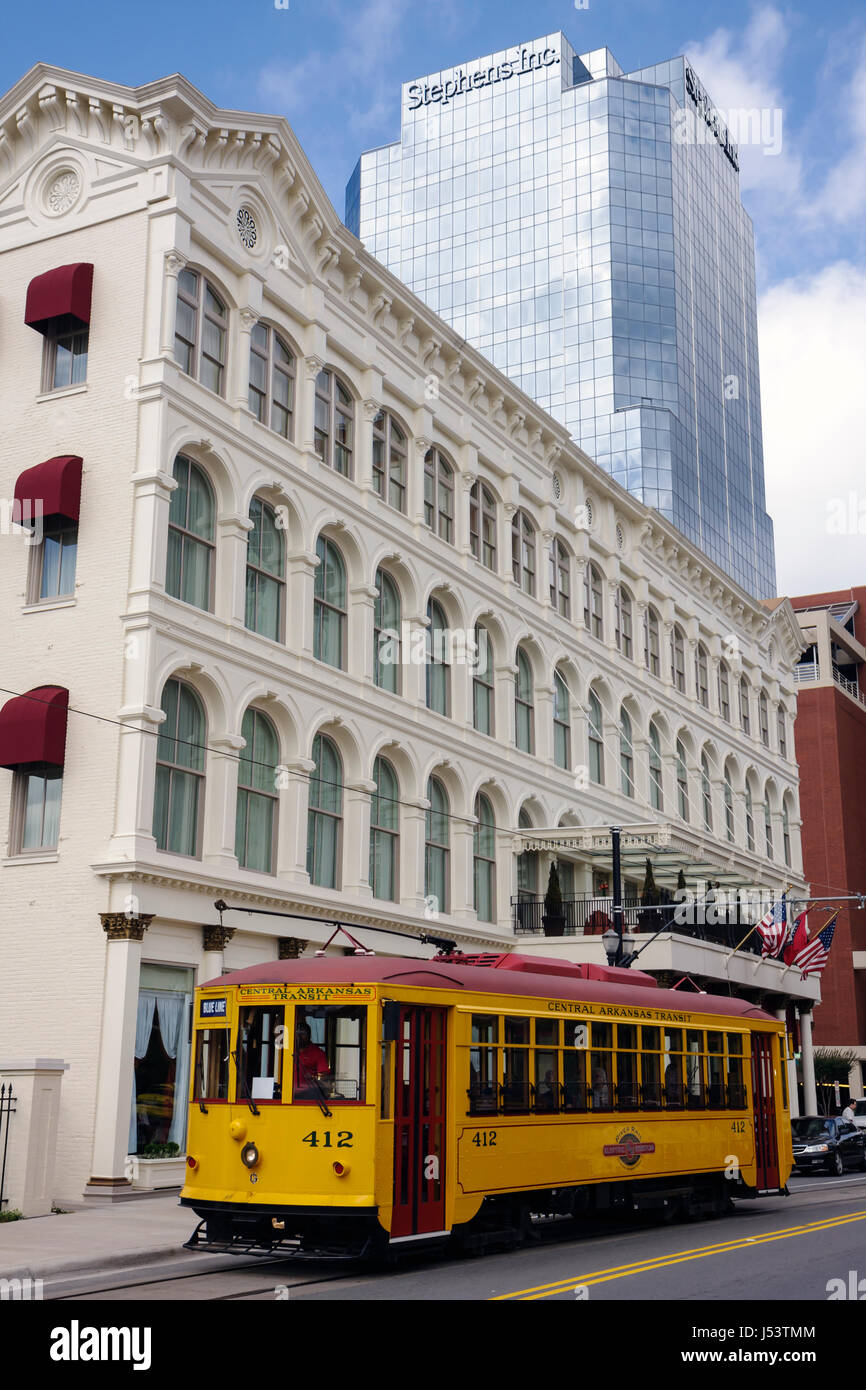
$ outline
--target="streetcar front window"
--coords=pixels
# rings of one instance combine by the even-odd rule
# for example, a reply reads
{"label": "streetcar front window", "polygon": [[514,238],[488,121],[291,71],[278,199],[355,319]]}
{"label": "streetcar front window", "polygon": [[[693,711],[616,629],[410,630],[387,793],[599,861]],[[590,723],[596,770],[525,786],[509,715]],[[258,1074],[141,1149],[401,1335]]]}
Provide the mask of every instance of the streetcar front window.
{"label": "streetcar front window", "polygon": [[197,1101],[224,1101],[228,1100],[230,1040],[229,1030],[225,1028],[216,1029],[202,1028],[196,1032],[196,1058],[194,1072],[193,1099]]}
{"label": "streetcar front window", "polygon": [[470,1086],[469,1091],[470,1113],[498,1113],[498,1018],[494,1016],[473,1014],[471,1022],[470,1071]]}
{"label": "streetcar front window", "polygon": [[239,1026],[237,1064],[238,1070],[237,1101],[279,1101],[282,1095],[281,1076],[284,1039],[284,1006],[252,1006],[242,1010]]}
{"label": "streetcar front window", "polygon": [[365,1096],[366,1008],[327,1006],[316,1008],[297,1006],[295,1010],[293,1047],[293,1100],[305,1102],[364,1102]]}

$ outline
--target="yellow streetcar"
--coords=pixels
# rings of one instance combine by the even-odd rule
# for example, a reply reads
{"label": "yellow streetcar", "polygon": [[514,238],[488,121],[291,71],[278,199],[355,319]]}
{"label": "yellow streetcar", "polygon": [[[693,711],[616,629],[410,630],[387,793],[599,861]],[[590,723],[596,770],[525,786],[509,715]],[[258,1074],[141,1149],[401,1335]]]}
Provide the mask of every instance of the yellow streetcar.
{"label": "yellow streetcar", "polygon": [[520,1240],[535,1214],[576,1215],[613,1206],[698,1214],[724,1211],[731,1198],[783,1192],[792,1164],[783,1023],[743,1000],[665,990],[643,972],[514,954],[470,956],[452,952],[427,961],[369,956],[272,962],[230,973],[197,989],[186,1182],[180,1200],[202,1219],[189,1248],[246,1251],[294,1250],[377,1254],[450,1239],[470,1249]]}

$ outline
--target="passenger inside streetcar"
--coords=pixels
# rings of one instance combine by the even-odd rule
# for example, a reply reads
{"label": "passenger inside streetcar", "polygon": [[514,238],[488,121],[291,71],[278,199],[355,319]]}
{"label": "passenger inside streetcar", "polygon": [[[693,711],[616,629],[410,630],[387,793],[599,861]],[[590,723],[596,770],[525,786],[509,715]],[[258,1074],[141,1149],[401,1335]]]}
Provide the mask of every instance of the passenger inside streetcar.
{"label": "passenger inside streetcar", "polygon": [[294,1099],[318,1099],[330,1092],[331,1071],[327,1056],[322,1049],[312,1042],[312,1034],[308,1024],[302,1022],[297,1025],[295,1037]]}

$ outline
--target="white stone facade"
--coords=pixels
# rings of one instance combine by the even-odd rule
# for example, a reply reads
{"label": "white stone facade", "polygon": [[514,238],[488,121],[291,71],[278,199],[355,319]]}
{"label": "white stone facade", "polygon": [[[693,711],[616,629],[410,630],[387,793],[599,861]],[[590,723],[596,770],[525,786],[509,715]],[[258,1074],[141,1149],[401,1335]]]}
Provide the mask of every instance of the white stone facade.
{"label": "white stone facade", "polygon": [[[191,969],[197,980],[275,956],[281,936],[322,944],[339,916],[380,952],[404,950],[396,936],[364,937],[363,924],[446,935],[468,950],[512,942],[519,812],[534,829],[669,821],[679,827],[676,740],[686,751],[691,831],[704,857],[731,866],[745,884],[802,886],[792,667],[802,643],[787,602],[770,611],[747,596],[662,520],[629,496],[572,444],[566,433],[381,267],[339,222],[284,120],[220,111],[179,77],[131,90],[39,66],[0,102],[0,389],[7,434],[0,497],[10,499],[18,473],[54,455],[79,454],[84,463],[74,596],[31,603],[27,577],[33,550],[12,524],[0,536],[5,628],[2,700],[47,683],[70,690],[58,847],[6,855],[0,876],[4,1007],[0,1016],[0,1055],[41,1054],[65,1059],[56,1195],[74,1199],[91,1177],[121,1186],[126,1155],[140,962]],[[424,627],[431,597],[456,631],[485,625],[493,646],[495,737],[474,730],[471,667],[453,664],[449,717],[425,707],[425,664],[403,665],[399,694],[373,684],[375,579],[380,567],[395,581],[408,631]],[[174,677],[196,690],[207,718],[201,851],[193,858],[158,850],[153,831],[155,774],[163,688]],[[37,274],[78,261],[95,266],[86,382],[60,391],[42,391],[42,338],[23,322],[27,286]],[[250,705],[267,714],[278,732],[281,769],[274,873],[240,869],[234,851],[241,722]],[[169,510],[178,453],[198,464],[215,494],[216,527],[210,612],[166,593]],[[207,279],[228,309],[223,394],[182,373],[174,355],[178,274],[185,266]],[[245,571],[252,498],[282,510],[286,542],[285,639],[277,642],[245,628]],[[306,869],[307,801],[313,739],[326,733],[342,755],[344,786],[338,889],[312,886]],[[296,355],[293,439],[272,431],[249,411],[249,334],[258,321],[276,328]],[[398,900],[374,899],[368,876],[372,775],[377,754],[387,758],[400,782]],[[313,626],[317,539],[324,534],[341,550],[349,582],[344,670],[315,659]],[[322,368],[334,372],[351,392],[354,421],[352,477],[324,465],[314,447],[314,386]],[[450,898],[446,910],[425,916],[425,814],[431,773],[446,787],[450,805]],[[380,408],[392,414],[408,438],[405,511],[386,505],[373,486],[373,420]],[[495,920],[479,921],[473,903],[473,807],[482,791],[496,816]],[[424,458],[434,446],[454,468],[453,544],[424,524]],[[496,502],[496,567],[487,569],[471,552],[470,489],[481,479]],[[534,683],[534,753],[515,747],[515,678],[518,647],[528,655]],[[312,915],[308,923],[230,914],[233,939],[202,938],[216,900]],[[514,582],[511,523],[520,509],[535,528],[535,597]],[[547,554],[557,536],[567,548],[571,610],[567,618],[550,604]],[[570,767],[554,763],[554,670],[566,681],[570,699]],[[602,704],[605,783],[591,781],[586,710],[591,689]],[[633,596],[633,658],[616,647],[614,605],[619,583]],[[592,563],[602,587],[601,636],[584,627],[583,572]],[[622,794],[619,720],[624,705],[632,722],[634,796]],[[663,808],[653,807],[648,742],[651,719],[660,735]],[[644,613],[649,605],[659,619],[659,675],[644,664]],[[670,639],[675,624],[684,636],[685,690],[671,676]],[[11,824],[14,774],[0,771],[0,818]],[[708,707],[695,688],[698,643],[707,652]],[[703,827],[702,753],[710,774],[713,830]],[[719,710],[719,662],[730,667],[730,719]],[[750,732],[740,727],[739,677],[749,684]],[[577,859],[575,890],[592,891],[591,870]],[[765,852],[763,803],[770,807],[774,854]],[[733,831],[727,834],[725,768],[732,784]],[[748,846],[745,787],[754,804],[753,849]],[[770,710],[766,745],[758,716],[761,690]],[[778,708],[785,718],[786,750],[779,750]]]}

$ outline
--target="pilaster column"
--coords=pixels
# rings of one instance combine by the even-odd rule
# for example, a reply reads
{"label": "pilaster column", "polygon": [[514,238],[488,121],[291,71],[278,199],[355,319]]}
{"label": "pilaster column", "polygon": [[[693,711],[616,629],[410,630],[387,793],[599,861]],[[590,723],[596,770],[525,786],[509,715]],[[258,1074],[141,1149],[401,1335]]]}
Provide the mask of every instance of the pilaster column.
{"label": "pilaster column", "polygon": [[[399,807],[401,823],[400,848],[400,901],[405,908],[423,914],[425,905],[425,869],[426,815],[431,803],[427,799],[421,799]],[[440,904],[439,913],[444,912],[444,906]]]}
{"label": "pilaster column", "polygon": [[517,665],[512,663],[497,667],[494,674],[495,726],[497,740],[507,746],[514,746],[516,737],[515,700],[515,683],[518,670]]}
{"label": "pilaster column", "polygon": [[512,540],[512,525],[515,514],[518,509],[518,504],[513,501],[504,501],[500,512],[499,529],[499,576],[508,583],[516,586],[513,571]]}
{"label": "pilaster column", "polygon": [[666,619],[661,624],[662,630],[660,639],[661,643],[660,662],[660,677],[664,685],[671,688],[673,684],[672,665],[672,637],[674,624],[672,620]]}
{"label": "pilaster column", "polygon": [[552,764],[554,760],[554,730],[553,726],[554,704],[554,689],[552,685],[535,685],[535,707],[534,714],[535,720],[534,739],[536,756],[543,760]]}
{"label": "pilaster column", "polygon": [[353,784],[345,786],[343,794],[343,813],[342,828],[344,837],[343,852],[343,875],[340,885],[345,893],[357,898],[372,899],[372,891],[369,879],[371,796],[376,790],[376,783],[371,780],[361,780]]}
{"label": "pilaster column", "polygon": [[317,765],[311,758],[302,758],[281,764],[277,850],[277,876],[281,881],[297,885],[309,885],[306,863],[309,796],[309,777]]}
{"label": "pilaster column", "polygon": [[236,817],[240,752],[246,745],[243,737],[226,732],[210,734],[206,759],[206,777],[207,795],[205,799],[204,822],[202,841],[202,863],[214,866],[227,873],[237,873],[238,865],[235,849]]}
{"label": "pilaster column", "polygon": [[121,726],[119,733],[119,757],[115,825],[111,843],[112,854],[134,860],[142,856],[147,857],[157,850],[153,831],[153,815],[158,731],[166,717],[162,709],[146,705],[127,705],[117,711]]}
{"label": "pilaster column", "polygon": [[313,355],[304,356],[302,371],[298,373],[301,398],[298,403],[297,439],[299,445],[306,454],[316,457],[314,447],[315,400],[315,383],[320,371],[324,369],[325,363],[321,357]]}
{"label": "pilaster column", "polygon": [[374,609],[378,591],[375,586],[360,584],[349,587],[348,662],[348,670],[362,673],[365,680],[373,682],[373,661]]}
{"label": "pilaster column", "polygon": [[[408,453],[407,506],[407,516],[417,526],[425,526],[425,488],[426,484],[425,469],[425,461],[427,453],[433,446],[431,437],[420,433],[410,440]],[[434,508],[436,499],[434,490]]]}
{"label": "pilaster column", "polygon": [[240,309],[237,317],[238,329],[234,366],[231,373],[233,386],[230,403],[237,409],[249,410],[250,354],[252,329],[260,316],[254,308],[248,306]]}
{"label": "pilaster column", "polygon": [[373,479],[373,423],[382,408],[381,402],[372,398],[363,399],[361,410],[362,424],[360,438],[356,439],[355,452],[355,480],[363,494],[369,494],[374,490]]}
{"label": "pilaster column", "polygon": [[[161,593],[165,592],[168,526],[171,495],[179,486],[171,473],[158,467],[134,473],[132,548],[130,568],[130,610],[148,607],[150,591],[154,589]],[[154,447],[162,447],[158,430],[154,429],[151,442]],[[143,417],[152,425],[152,416],[147,414]],[[174,462],[166,459],[166,467],[171,468]]]}
{"label": "pilaster column", "polygon": [[133,1075],[142,939],[155,914],[128,914],[112,912],[100,914],[101,925],[107,937],[106,959],[97,1079],[93,1150],[89,1190],[99,1195],[110,1195],[110,1189],[128,1187],[131,1183],[125,1175],[125,1162],[129,1147],[132,1106]]}
{"label": "pilaster column", "polygon": [[646,622],[649,603],[643,599],[635,599],[633,603],[634,620],[633,643],[636,664],[644,669],[648,669],[647,632]]}
{"label": "pilaster column", "polygon": [[[455,542],[458,552],[466,556],[471,556],[471,523],[470,512],[471,502],[470,493],[479,475],[473,471],[465,471],[460,474],[460,489],[457,501],[457,514],[455,520]],[[472,452],[477,462],[477,450]],[[481,523],[479,507],[479,528]]]}
{"label": "pilaster column", "polygon": [[217,521],[218,541],[217,550],[214,611],[222,615],[227,614],[232,623],[243,626],[245,622],[245,608],[246,564],[249,533],[255,528],[251,518],[238,515],[221,516]]}
{"label": "pilaster column", "polygon": [[304,551],[287,557],[286,570],[287,619],[286,624],[286,645],[289,650],[312,659],[313,652],[315,576],[320,562],[316,553]]}
{"label": "pilaster column", "polygon": [[633,795],[636,806],[642,810],[651,804],[650,797],[648,760],[649,743],[647,739],[635,733],[633,721],[632,732],[633,770],[632,774],[633,782]]}
{"label": "pilaster column", "polygon": [[218,978],[223,974],[225,948],[235,935],[236,928],[224,926],[220,924],[208,924],[202,926],[202,942],[203,952],[199,984]]}
{"label": "pilaster column", "polygon": [[174,357],[178,282],[179,272],[188,264],[186,259],[176,248],[164,252],[164,279],[161,321],[160,352]]}
{"label": "pilaster column", "polygon": [[[604,639],[606,647],[613,652],[617,650],[616,635],[616,606],[617,594],[620,586],[618,580],[609,580],[607,584],[607,599],[604,611]],[[582,592],[578,596],[582,602]]]}
{"label": "pilaster column", "polygon": [[810,1115],[818,1114],[817,1094],[814,1061],[814,1050],[812,1038],[812,1016],[811,1009],[801,1009],[799,1013],[801,1044],[801,1052],[805,1114]]}
{"label": "pilaster column", "polygon": [[555,537],[555,532],[550,529],[545,529],[538,532],[538,544],[536,556],[536,598],[545,611],[542,616],[544,620],[548,619],[552,607],[550,592],[551,552]]}
{"label": "pilaster column", "polygon": [[451,884],[451,916],[460,921],[475,921],[474,900],[473,867],[474,825],[463,820],[452,820],[450,832]]}
{"label": "pilaster column", "polygon": [[278,960],[294,959],[298,959],[309,944],[308,941],[294,937],[282,937],[278,939]]}

